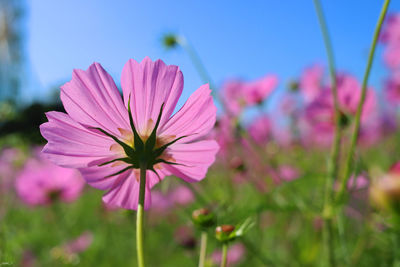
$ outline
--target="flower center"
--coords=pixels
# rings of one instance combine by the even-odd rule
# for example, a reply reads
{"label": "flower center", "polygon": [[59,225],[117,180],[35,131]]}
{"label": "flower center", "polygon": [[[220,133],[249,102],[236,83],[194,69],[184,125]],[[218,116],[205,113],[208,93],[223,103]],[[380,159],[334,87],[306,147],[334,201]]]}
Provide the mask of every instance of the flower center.
{"label": "flower center", "polygon": [[130,108],[130,98],[128,101],[128,110],[131,129],[132,131],[120,128],[118,129],[121,135],[120,139],[100,128],[93,128],[112,138],[116,143],[110,146],[110,150],[117,152],[122,156],[98,165],[101,166],[112,164],[111,166],[121,165],[119,164],[128,165],[127,167],[106,177],[118,175],[130,169],[140,169],[141,166],[146,166],[146,169],[153,171],[158,175],[154,168],[158,168],[158,164],[161,163],[175,165],[177,164],[170,154],[168,154],[167,147],[187,136],[182,136],[178,138],[174,136],[157,136],[157,130],[159,126],[163,110],[164,104],[162,104],[159,115],[155,124],[151,118],[147,124],[146,131],[140,134],[138,133],[134,124]]}

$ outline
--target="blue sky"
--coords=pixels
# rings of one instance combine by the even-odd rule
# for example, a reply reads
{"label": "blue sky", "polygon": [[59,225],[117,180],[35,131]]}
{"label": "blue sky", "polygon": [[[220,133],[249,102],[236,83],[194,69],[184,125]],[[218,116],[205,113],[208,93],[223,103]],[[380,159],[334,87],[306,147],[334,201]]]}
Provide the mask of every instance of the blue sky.
{"label": "blue sky", "polygon": [[[168,64],[176,64],[182,69],[185,79],[184,100],[203,83],[183,50],[167,51],[161,45],[161,36],[169,31],[185,35],[196,49],[208,71],[218,86],[228,78],[238,76],[247,79],[254,79],[268,73],[274,73],[280,76],[280,88],[284,87],[289,79],[298,76],[304,67],[315,62],[325,63],[325,52],[312,0],[288,1],[187,1],[183,0],[169,1],[123,1],[75,0],[27,0],[27,42],[26,49],[28,57],[30,77],[28,89],[24,94],[26,98],[44,99],[49,93],[49,89],[69,80],[73,69],[78,68],[86,69],[94,61],[100,62],[119,84],[122,67],[130,57],[140,61],[146,56],[156,59],[161,58]],[[343,0],[329,1],[322,1],[330,30],[338,68],[354,74],[361,79],[365,66],[367,55],[373,32],[383,1]],[[370,83],[378,87],[386,71],[381,61],[379,48]],[[400,1],[392,1],[390,11],[400,11]]]}

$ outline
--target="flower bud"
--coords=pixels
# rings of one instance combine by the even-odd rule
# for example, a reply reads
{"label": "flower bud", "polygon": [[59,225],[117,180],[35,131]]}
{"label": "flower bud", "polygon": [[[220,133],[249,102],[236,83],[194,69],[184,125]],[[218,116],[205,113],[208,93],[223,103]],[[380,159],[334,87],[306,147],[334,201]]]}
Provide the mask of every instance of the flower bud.
{"label": "flower bud", "polygon": [[215,220],[214,215],[211,211],[206,208],[199,208],[201,209],[194,210],[192,214],[192,220],[196,226],[203,228],[207,228],[213,225]]}
{"label": "flower bud", "polygon": [[246,171],[246,167],[243,161],[240,157],[235,156],[235,157],[232,158],[230,162],[230,168],[235,170],[239,172],[244,172]]}
{"label": "flower bud", "polygon": [[162,39],[164,46],[168,49],[172,49],[178,46],[178,37],[176,35],[172,34],[167,34],[163,37],[163,41]]}
{"label": "flower bud", "polygon": [[340,112],[339,117],[339,121],[340,125],[343,129],[347,127],[351,123],[351,119],[350,115],[345,113],[346,112],[338,111]]}
{"label": "flower bud", "polygon": [[216,233],[216,237],[219,241],[224,242],[226,242],[231,240],[235,237],[234,235],[232,236],[233,231],[235,230],[235,226],[231,225],[222,225],[217,227],[215,233]]}
{"label": "flower bud", "polygon": [[288,85],[288,89],[293,92],[294,92],[298,91],[299,87],[299,82],[295,80],[290,80],[292,81],[289,81]]}

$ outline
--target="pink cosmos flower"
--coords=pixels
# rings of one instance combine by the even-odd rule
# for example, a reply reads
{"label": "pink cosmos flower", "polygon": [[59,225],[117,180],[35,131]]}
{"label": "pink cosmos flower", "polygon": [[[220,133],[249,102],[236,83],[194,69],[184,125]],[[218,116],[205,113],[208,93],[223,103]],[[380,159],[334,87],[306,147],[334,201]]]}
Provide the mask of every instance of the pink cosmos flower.
{"label": "pink cosmos flower", "polygon": [[268,75],[258,80],[250,82],[245,82],[239,79],[227,81],[223,86],[222,93],[222,97],[225,107],[230,115],[235,116],[239,115],[245,107],[261,104],[272,92],[278,84],[278,80],[277,76],[273,75]]}
{"label": "pink cosmos flower", "polygon": [[249,124],[248,131],[253,140],[258,144],[264,144],[270,139],[271,135],[271,128],[272,128],[271,124],[271,120],[265,115],[261,115],[263,116],[257,117],[250,125]]}
{"label": "pink cosmos flower", "polygon": [[381,42],[387,44],[400,42],[400,13],[394,13],[396,14],[391,14],[387,17],[385,25],[382,30],[380,37]]}
{"label": "pink cosmos flower", "polygon": [[348,189],[351,190],[359,190],[367,188],[369,184],[369,180],[367,179],[365,175],[359,175],[355,178],[354,174],[349,180],[347,186]]}
{"label": "pink cosmos flower", "polygon": [[75,239],[70,241],[63,245],[63,248],[66,253],[71,254],[75,254],[80,253],[88,249],[88,247],[92,244],[93,240],[93,235],[94,234],[89,231],[84,231],[80,236]]}
{"label": "pink cosmos flower", "polygon": [[369,146],[375,144],[387,135],[389,135],[395,132],[397,128],[396,115],[393,110],[386,110],[378,114],[372,114],[368,121],[362,124],[360,130],[359,137],[359,141],[361,145]]}
{"label": "pink cosmos flower", "polygon": [[[320,92],[320,94],[306,107],[305,114],[306,120],[311,127],[311,131],[315,136],[319,136],[319,139],[326,140],[330,140],[335,126],[334,117],[334,109],[332,91],[328,88]],[[361,94],[361,85],[352,75],[342,74],[337,79],[339,108],[341,115],[341,122],[345,125],[349,123],[349,119],[355,115]],[[376,98],[374,90],[368,89],[362,112],[361,122],[365,123],[368,119],[370,115],[376,112]]]}
{"label": "pink cosmos flower", "polygon": [[[244,258],[246,251],[244,245],[240,243],[235,243],[228,248],[227,257],[227,262],[228,266],[232,266],[237,264]],[[222,251],[220,250],[216,250],[212,255],[212,260],[214,263],[219,265],[221,262]]]}
{"label": "pink cosmos flower", "polygon": [[215,139],[218,143],[220,149],[219,150],[218,154],[224,158],[228,157],[230,148],[235,144],[235,130],[234,123],[233,119],[229,116],[227,115],[223,115],[218,119],[216,124],[213,130],[211,131],[210,136],[211,139]]}
{"label": "pink cosmos flower", "polygon": [[208,85],[204,85],[192,94],[181,109],[172,115],[183,88],[183,76],[178,67],[173,65],[167,65],[160,60],[154,62],[147,57],[140,63],[130,59],[123,68],[121,80],[123,101],[111,76],[97,63],[92,64],[86,71],[74,70],[71,81],[61,87],[61,99],[67,113],[51,112],[46,114],[49,122],[40,125],[41,133],[49,141],[43,151],[48,158],[58,165],[79,169],[82,175],[89,185],[99,189],[108,191],[103,197],[103,201],[110,205],[130,209],[136,209],[138,204],[139,184],[140,177],[138,173],[139,161],[147,161],[147,167],[145,191],[145,209],[149,208],[151,200],[150,189],[167,175],[175,175],[188,182],[197,182],[204,178],[208,168],[214,161],[219,145],[213,140],[203,140],[204,136],[209,132],[215,123],[216,109]]}
{"label": "pink cosmos flower", "polygon": [[58,200],[69,202],[73,201],[79,197],[84,186],[84,182],[80,175],[76,170],[60,167],[44,159],[32,158],[25,163],[24,169],[17,176],[15,184],[18,195],[26,204],[33,205],[43,205],[52,203],[53,201]]}
{"label": "pink cosmos flower", "polygon": [[0,151],[0,193],[5,194],[13,185],[16,174],[18,169],[17,166],[18,161],[22,161],[24,157],[22,151],[16,148],[5,148]]}
{"label": "pink cosmos flower", "polygon": [[305,69],[302,74],[300,79],[300,83],[299,86],[301,91],[304,96],[304,99],[308,102],[312,101],[318,95],[322,89],[322,82],[324,73],[324,69],[321,65],[317,64],[314,65]]}
{"label": "pink cosmos flower", "polygon": [[183,225],[184,226],[180,226],[175,230],[174,234],[174,238],[177,243],[181,246],[187,249],[194,249],[196,245],[196,239],[194,235],[193,228],[194,227],[190,227]]}
{"label": "pink cosmos flower", "polygon": [[280,179],[282,179],[284,181],[291,181],[296,179],[300,177],[299,171],[294,167],[289,165],[283,165],[281,166],[280,166],[278,171],[279,173]]}
{"label": "pink cosmos flower", "polygon": [[191,203],[195,200],[194,196],[192,192],[188,187],[184,186],[180,185],[182,186],[178,186],[171,191],[170,194],[170,198],[173,203],[179,205],[187,205]]}
{"label": "pink cosmos flower", "polygon": [[272,92],[276,87],[278,84],[278,77],[274,75],[268,75],[258,80],[251,82],[245,84],[245,87],[243,92],[244,96],[244,98],[248,106],[258,105],[263,103],[263,102]]}
{"label": "pink cosmos flower", "polygon": [[55,259],[61,260],[64,264],[73,265],[77,265],[79,262],[79,254],[85,251],[89,248],[93,241],[93,234],[89,231],[84,231],[80,236],[73,240],[71,240],[63,244],[63,245],[52,248],[49,254]]}
{"label": "pink cosmos flower", "polygon": [[400,42],[397,43],[389,44],[385,49],[383,56],[384,61],[388,68],[389,67],[391,69],[395,69],[399,67],[400,65]]}
{"label": "pink cosmos flower", "polygon": [[181,185],[174,188],[166,193],[159,191],[152,192],[152,203],[153,209],[160,213],[168,212],[172,208],[177,205],[182,205],[182,206],[190,204],[194,201],[194,196],[191,190],[185,186]]}
{"label": "pink cosmos flower", "polygon": [[400,66],[400,13],[395,13],[397,14],[392,14],[387,17],[386,23],[382,30],[380,38],[381,42],[386,44],[386,45],[383,57],[384,57],[384,61],[388,67],[393,69]]}
{"label": "pink cosmos flower", "polygon": [[240,114],[246,106],[246,101],[243,94],[244,82],[241,81],[236,79],[237,80],[232,80],[225,82],[223,86],[222,87],[222,95],[221,97],[224,104],[224,107],[230,116],[236,116]]}
{"label": "pink cosmos flower", "polygon": [[385,83],[385,87],[387,99],[390,102],[394,104],[400,104],[400,71],[396,71],[398,72],[391,73],[393,74],[387,79]]}

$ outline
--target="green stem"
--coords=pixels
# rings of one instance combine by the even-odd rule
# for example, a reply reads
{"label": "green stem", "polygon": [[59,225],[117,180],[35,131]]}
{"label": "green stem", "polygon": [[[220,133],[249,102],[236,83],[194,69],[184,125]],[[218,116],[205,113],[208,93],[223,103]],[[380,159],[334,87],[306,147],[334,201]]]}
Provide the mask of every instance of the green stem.
{"label": "green stem", "polygon": [[195,50],[186,39],[185,37],[181,36],[178,41],[179,44],[185,49],[193,63],[203,81],[207,83],[209,83],[210,87],[213,93],[216,89],[210,75],[209,74],[206,69],[199,56]]}
{"label": "green stem", "polygon": [[147,166],[146,162],[141,162],[140,165],[140,181],[139,198],[137,210],[136,233],[136,243],[137,255],[138,267],[143,267],[145,266],[144,262],[143,243],[143,222],[144,204],[145,196],[146,174]]}
{"label": "green stem", "polygon": [[344,169],[344,175],[336,198],[340,203],[346,191],[346,186],[350,178],[351,170],[351,166],[353,162],[353,159],[359,132],[362,111],[365,100],[368,80],[372,65],[376,46],[380,31],[390,2],[390,0],[385,0],[382,8],[380,14],[375,30],[371,46],[369,53],[367,64],[362,84],[361,95],[360,101],[358,105],[356,114],[355,119],[354,127],[351,138],[350,149],[349,149]]}
{"label": "green stem", "polygon": [[225,243],[223,243],[222,248],[222,252],[221,263],[220,267],[227,267],[227,255],[228,249],[228,245],[225,241]]}
{"label": "green stem", "polygon": [[323,233],[324,239],[325,253],[329,266],[335,266],[333,234],[333,226],[332,222],[333,214],[333,209],[332,205],[333,197],[333,183],[337,178],[339,166],[340,145],[341,139],[341,135],[340,114],[337,89],[336,71],[335,64],[331,42],[325,19],[319,0],[314,0],[314,3],[324,41],[325,46],[328,58],[330,78],[331,78],[334,108],[335,131],[330,158],[328,164],[328,174],[325,182],[324,205],[323,209],[324,227]]}
{"label": "green stem", "polygon": [[204,267],[205,265],[206,254],[207,240],[207,232],[203,231],[202,230],[201,237],[200,251],[199,262],[199,267]]}

